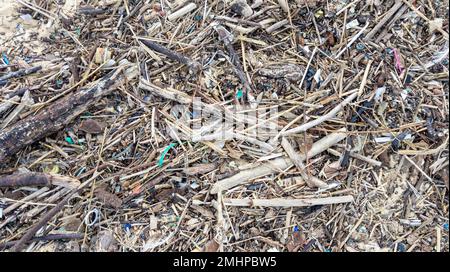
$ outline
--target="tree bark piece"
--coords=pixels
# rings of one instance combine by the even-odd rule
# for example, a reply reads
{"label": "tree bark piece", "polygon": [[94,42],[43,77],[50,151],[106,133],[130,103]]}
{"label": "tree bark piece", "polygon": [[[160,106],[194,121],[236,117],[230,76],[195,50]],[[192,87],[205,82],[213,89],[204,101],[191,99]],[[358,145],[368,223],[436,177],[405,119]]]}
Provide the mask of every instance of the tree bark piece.
{"label": "tree bark piece", "polygon": [[66,188],[73,189],[80,185],[80,183],[77,179],[60,175],[43,173],[29,172],[31,173],[26,173],[14,174],[0,177],[0,188],[11,187],[36,186],[50,186],[55,185],[60,186]]}
{"label": "tree bark piece", "polygon": [[129,79],[137,75],[134,67],[129,69],[123,75],[123,65],[116,70],[111,72],[106,76],[97,82],[92,83],[87,87],[83,88],[78,91],[59,100],[46,107],[36,115],[31,115],[19,121],[0,132],[0,162],[13,155],[24,147],[60,130],[93,105],[102,97],[110,93],[117,86],[125,82],[125,78]]}

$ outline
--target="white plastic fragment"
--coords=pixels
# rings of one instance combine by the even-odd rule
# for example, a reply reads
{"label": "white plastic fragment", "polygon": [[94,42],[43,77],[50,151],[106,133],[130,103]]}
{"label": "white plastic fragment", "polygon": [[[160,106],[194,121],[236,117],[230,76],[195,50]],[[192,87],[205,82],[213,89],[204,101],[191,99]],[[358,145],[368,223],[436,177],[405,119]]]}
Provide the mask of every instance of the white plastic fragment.
{"label": "white plastic fragment", "polygon": [[315,74],[314,77],[315,81],[318,83],[320,82],[321,78],[321,69],[318,69]]}
{"label": "white plastic fragment", "polygon": [[380,101],[380,100],[385,92],[386,91],[386,87],[384,86],[382,87],[380,87],[376,89],[375,94],[375,98],[374,96],[375,101]]}
{"label": "white plastic fragment", "polygon": [[[100,217],[100,213],[98,209],[96,208],[92,209],[94,210],[89,211],[86,215],[84,219],[85,224],[89,227],[93,226],[95,224],[99,221]],[[91,218],[90,218],[93,213],[94,217],[91,221]]]}
{"label": "white plastic fragment", "polygon": [[420,219],[400,219],[400,223],[414,227],[416,227],[420,226],[422,222],[421,221]]}
{"label": "white plastic fragment", "polygon": [[347,29],[352,29],[358,27],[359,25],[359,23],[357,19],[355,19],[346,24],[346,29],[349,30]]}
{"label": "white plastic fragment", "polygon": [[[391,136],[390,136],[387,136],[383,137],[378,137],[374,138],[374,141],[377,143],[384,143],[391,142],[396,138]],[[412,140],[413,138],[412,134],[407,134],[403,140]]]}

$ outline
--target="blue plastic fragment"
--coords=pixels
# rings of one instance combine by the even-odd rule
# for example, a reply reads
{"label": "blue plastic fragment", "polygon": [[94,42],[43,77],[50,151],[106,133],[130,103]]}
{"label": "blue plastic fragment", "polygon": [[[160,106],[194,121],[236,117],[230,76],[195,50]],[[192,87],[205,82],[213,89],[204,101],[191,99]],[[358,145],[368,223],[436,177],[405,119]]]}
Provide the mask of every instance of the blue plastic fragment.
{"label": "blue plastic fragment", "polygon": [[360,43],[358,43],[357,45],[356,43],[356,48],[358,51],[362,51],[364,48],[364,44]]}
{"label": "blue plastic fragment", "polygon": [[9,60],[4,52],[2,52],[2,58],[3,62],[7,65],[9,65],[10,61],[9,63]]}
{"label": "blue plastic fragment", "polygon": [[443,224],[443,227],[445,231],[448,231],[449,229],[449,225],[450,224],[447,223]]}
{"label": "blue plastic fragment", "polygon": [[391,48],[386,48],[386,53],[390,55],[393,55],[393,49]]}
{"label": "blue plastic fragment", "polygon": [[405,252],[406,250],[406,245],[403,243],[399,243],[397,247],[397,251],[400,252]]}
{"label": "blue plastic fragment", "polygon": [[127,231],[127,232],[131,229],[132,225],[129,223],[125,223],[123,226],[125,231]]}
{"label": "blue plastic fragment", "polygon": [[294,232],[298,232],[299,231],[299,227],[298,226],[294,226],[294,230],[293,228]]}

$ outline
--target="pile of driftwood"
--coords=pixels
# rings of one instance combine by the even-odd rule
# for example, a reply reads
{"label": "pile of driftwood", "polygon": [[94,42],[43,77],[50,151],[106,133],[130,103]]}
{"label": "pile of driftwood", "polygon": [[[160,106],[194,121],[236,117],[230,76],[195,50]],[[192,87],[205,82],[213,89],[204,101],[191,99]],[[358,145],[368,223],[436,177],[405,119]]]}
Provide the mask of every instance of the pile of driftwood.
{"label": "pile of driftwood", "polygon": [[3,7],[5,23],[0,28],[0,250],[17,251],[448,251],[448,147],[449,143],[448,26],[448,2],[395,0],[352,1],[288,0],[266,1],[257,0],[199,1],[69,0],[63,1],[19,0]]}

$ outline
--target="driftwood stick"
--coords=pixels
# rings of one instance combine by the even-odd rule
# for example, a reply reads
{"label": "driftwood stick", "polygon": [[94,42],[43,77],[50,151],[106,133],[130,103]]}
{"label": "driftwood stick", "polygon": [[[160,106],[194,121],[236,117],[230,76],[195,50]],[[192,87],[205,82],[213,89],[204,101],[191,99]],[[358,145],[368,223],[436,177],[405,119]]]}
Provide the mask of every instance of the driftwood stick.
{"label": "driftwood stick", "polygon": [[364,73],[363,78],[358,91],[358,98],[363,94],[365,86],[366,86],[368,77],[373,60],[369,60],[369,61],[366,66],[365,72]]}
{"label": "driftwood stick", "polygon": [[251,92],[251,88],[247,78],[245,74],[240,60],[239,57],[234,49],[233,44],[233,35],[224,28],[223,26],[219,25],[215,25],[214,28],[215,30],[218,34],[220,39],[224,44],[230,56],[232,64],[233,64],[237,75],[244,86],[245,91],[245,95],[249,92]]}
{"label": "driftwood stick", "polygon": [[197,8],[197,5],[194,3],[188,3],[188,4],[174,12],[168,15],[167,18],[169,21],[173,21],[189,13]]}
{"label": "driftwood stick", "polygon": [[75,189],[71,190],[61,201],[46,214],[42,217],[40,221],[38,222],[26,232],[24,236],[15,244],[11,250],[13,252],[21,251],[26,244],[41,228],[57,214],[63,209],[66,204],[74,194],[82,189],[88,185],[98,177],[102,172],[95,172],[91,178],[84,182],[79,186]]}
{"label": "driftwood stick", "polygon": [[385,25],[398,10],[403,4],[401,0],[397,0],[393,6],[389,10],[385,15],[375,26],[365,37],[364,40],[370,40],[379,30],[381,28]]}
{"label": "driftwood stick", "polygon": [[[378,167],[382,166],[382,162],[379,161],[362,155],[354,152],[350,151],[349,155],[354,158],[368,163],[374,166]],[[326,151],[333,155],[339,157],[341,156],[341,153],[338,151],[330,148]]]}
{"label": "driftwood stick", "polygon": [[321,198],[299,199],[285,199],[281,198],[267,199],[223,199],[224,204],[228,206],[233,206],[256,207],[304,207],[322,205],[327,205],[345,203],[353,202],[354,198],[350,195],[345,195],[347,196],[342,196]]}
{"label": "driftwood stick", "polygon": [[342,102],[332,110],[328,113],[324,115],[319,118],[295,128],[286,131],[281,135],[285,136],[303,132],[322,123],[335,117],[337,113],[341,111],[346,105],[352,101],[357,97],[358,93],[354,93],[349,96]]}
{"label": "driftwood stick", "polygon": [[267,28],[266,29],[267,32],[270,33],[271,33],[280,28],[289,23],[289,20],[285,19],[283,20],[278,22]]}
{"label": "driftwood stick", "polygon": [[139,83],[138,88],[151,92],[151,93],[164,98],[184,104],[189,104],[193,101],[192,100],[191,96],[187,95],[187,94],[172,88],[162,88],[142,78],[141,79]]}
{"label": "driftwood stick", "polygon": [[80,185],[80,183],[77,179],[56,174],[44,173],[39,173],[32,172],[26,173],[14,174],[0,177],[0,188],[11,187],[36,186],[46,186],[57,185],[66,188],[73,189]]}
{"label": "driftwood stick", "polygon": [[408,6],[407,5],[403,5],[397,12],[392,19],[378,36],[375,41],[375,43],[379,43],[386,35],[387,33],[391,31],[392,27],[395,23],[405,12],[408,8]]}
{"label": "driftwood stick", "polygon": [[75,93],[58,100],[45,108],[36,115],[31,115],[0,131],[0,162],[13,155],[26,146],[32,143],[60,130],[95,103],[102,97],[110,93],[116,87],[124,82],[126,77],[129,78],[136,76],[136,72],[134,67],[129,69],[123,75],[123,65],[110,73],[102,79],[93,83],[87,87],[81,89]]}
{"label": "driftwood stick", "polygon": [[[235,175],[225,179],[219,181],[212,186],[211,190],[211,194],[216,194],[220,191],[227,190],[234,187],[239,185],[244,184],[250,180],[258,177],[265,176],[276,172],[280,169],[285,169],[292,166],[293,162],[289,158],[285,157],[282,157],[277,159],[273,160],[261,165],[250,169],[244,170]],[[301,156],[301,160],[304,161],[306,157],[310,158],[326,150],[330,147],[336,144],[346,138],[346,128],[342,128],[336,132],[329,135],[314,143],[310,150],[308,152],[306,156]]]}
{"label": "driftwood stick", "polygon": [[322,188],[326,188],[327,184],[319,179],[308,175],[305,170],[306,166],[303,163],[302,157],[295,151],[289,140],[284,137],[283,136],[281,143],[281,144],[283,148],[299,171],[303,179],[309,187],[313,188],[315,187]]}
{"label": "driftwood stick", "polygon": [[34,73],[42,69],[42,66],[37,66],[35,67],[34,67],[23,69],[13,72],[12,72],[0,77],[0,85],[5,85],[8,79],[20,77]]}
{"label": "driftwood stick", "polygon": [[169,58],[176,61],[181,63],[187,65],[192,72],[195,73],[199,72],[201,68],[201,64],[199,62],[192,60],[189,58],[177,52],[167,48],[155,42],[147,40],[148,39],[138,38],[140,42],[149,48],[159,53],[163,54]]}
{"label": "driftwood stick", "polygon": [[111,12],[111,10],[107,8],[97,8],[91,7],[85,6],[87,7],[80,7],[77,11],[78,14],[83,15],[97,15],[104,14],[110,12]]}
{"label": "driftwood stick", "polygon": [[54,207],[46,214],[45,214],[43,218],[29,230],[27,232],[13,247],[11,250],[13,252],[21,251],[25,245],[42,227],[58,213],[61,211],[72,196],[75,191],[75,190],[70,193]]}
{"label": "driftwood stick", "polygon": [[[81,233],[62,233],[60,234],[51,234],[32,238],[29,242],[47,241],[62,240],[75,240],[82,239],[85,235]],[[3,243],[0,244],[0,250],[4,250],[13,246],[19,241],[17,240],[15,241],[11,241]]]}

